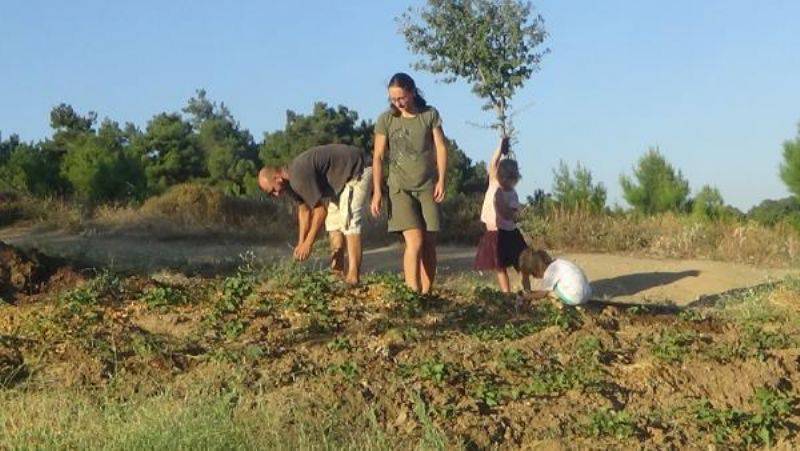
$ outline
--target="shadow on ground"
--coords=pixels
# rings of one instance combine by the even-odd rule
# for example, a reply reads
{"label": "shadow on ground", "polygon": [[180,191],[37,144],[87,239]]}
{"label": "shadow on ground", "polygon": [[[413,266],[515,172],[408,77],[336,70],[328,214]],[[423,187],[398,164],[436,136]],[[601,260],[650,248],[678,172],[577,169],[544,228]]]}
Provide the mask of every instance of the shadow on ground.
{"label": "shadow on ground", "polygon": [[602,298],[610,298],[634,295],[638,293],[652,288],[671,284],[686,277],[698,277],[701,271],[695,270],[685,270],[687,271],[669,272],[645,272],[628,274],[611,278],[602,279],[591,282],[592,289],[595,296]]}
{"label": "shadow on ground", "polygon": [[718,307],[728,299],[733,299],[745,297],[748,294],[763,292],[770,289],[774,289],[776,282],[771,281],[752,286],[740,288],[736,288],[718,293],[710,294],[701,296],[696,300],[686,305],[685,308],[711,308]]}

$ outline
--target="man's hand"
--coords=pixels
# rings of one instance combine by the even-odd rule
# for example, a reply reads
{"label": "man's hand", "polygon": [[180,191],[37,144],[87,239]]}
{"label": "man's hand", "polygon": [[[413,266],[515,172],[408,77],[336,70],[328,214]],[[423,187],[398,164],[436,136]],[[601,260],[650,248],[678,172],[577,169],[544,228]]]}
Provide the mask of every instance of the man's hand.
{"label": "man's hand", "polygon": [[440,182],[437,182],[434,188],[433,198],[436,203],[442,203],[445,198],[445,185],[443,181],[438,181]]}
{"label": "man's hand", "polygon": [[372,195],[371,206],[371,212],[373,216],[377,218],[380,214],[381,209],[382,195],[379,191]]}
{"label": "man's hand", "polygon": [[303,261],[307,260],[310,255],[312,247],[312,243],[304,242],[295,247],[293,254],[294,258],[299,261]]}

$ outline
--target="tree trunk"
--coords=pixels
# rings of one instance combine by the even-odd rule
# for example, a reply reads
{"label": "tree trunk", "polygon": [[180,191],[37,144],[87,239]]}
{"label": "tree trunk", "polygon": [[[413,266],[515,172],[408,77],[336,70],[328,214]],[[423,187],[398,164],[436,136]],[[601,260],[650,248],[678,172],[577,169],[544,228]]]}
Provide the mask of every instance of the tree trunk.
{"label": "tree trunk", "polygon": [[508,120],[506,113],[506,101],[505,97],[500,97],[495,104],[495,108],[498,120],[498,126],[500,129],[501,134],[501,138],[507,138],[509,133]]}

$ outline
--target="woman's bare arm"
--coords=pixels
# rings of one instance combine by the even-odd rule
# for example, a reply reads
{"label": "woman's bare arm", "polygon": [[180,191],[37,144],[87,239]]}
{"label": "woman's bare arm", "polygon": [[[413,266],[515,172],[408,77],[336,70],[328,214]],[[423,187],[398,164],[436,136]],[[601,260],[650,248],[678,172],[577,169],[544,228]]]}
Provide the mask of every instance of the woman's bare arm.
{"label": "woman's bare arm", "polygon": [[371,205],[372,216],[377,217],[380,213],[382,198],[383,168],[383,162],[387,145],[387,139],[385,135],[376,133],[374,137],[373,162],[372,170],[373,178],[373,191]]}
{"label": "woman's bare arm", "polygon": [[447,148],[444,134],[441,126],[435,128],[433,131],[433,135],[436,152],[437,173],[438,177],[437,183],[434,192],[434,200],[437,202],[443,202],[445,195],[445,180],[447,168]]}

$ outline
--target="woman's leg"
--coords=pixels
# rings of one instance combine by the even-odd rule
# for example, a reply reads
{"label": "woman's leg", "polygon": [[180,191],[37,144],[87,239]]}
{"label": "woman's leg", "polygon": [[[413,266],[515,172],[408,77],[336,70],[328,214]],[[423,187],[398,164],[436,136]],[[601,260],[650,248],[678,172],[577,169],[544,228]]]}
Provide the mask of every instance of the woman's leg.
{"label": "woman's leg", "polygon": [[420,292],[420,262],[424,237],[424,233],[422,229],[409,229],[402,232],[405,242],[404,258],[403,259],[404,273],[406,285],[412,290],[416,292]]}
{"label": "woman's leg", "polygon": [[437,263],[437,255],[436,251],[437,239],[437,232],[424,232],[424,238],[422,246],[421,265],[421,293],[425,294],[429,293],[433,284],[436,275]]}
{"label": "woman's leg", "polygon": [[507,271],[504,267],[496,270],[499,285],[502,292],[505,293],[511,293],[509,279]]}

